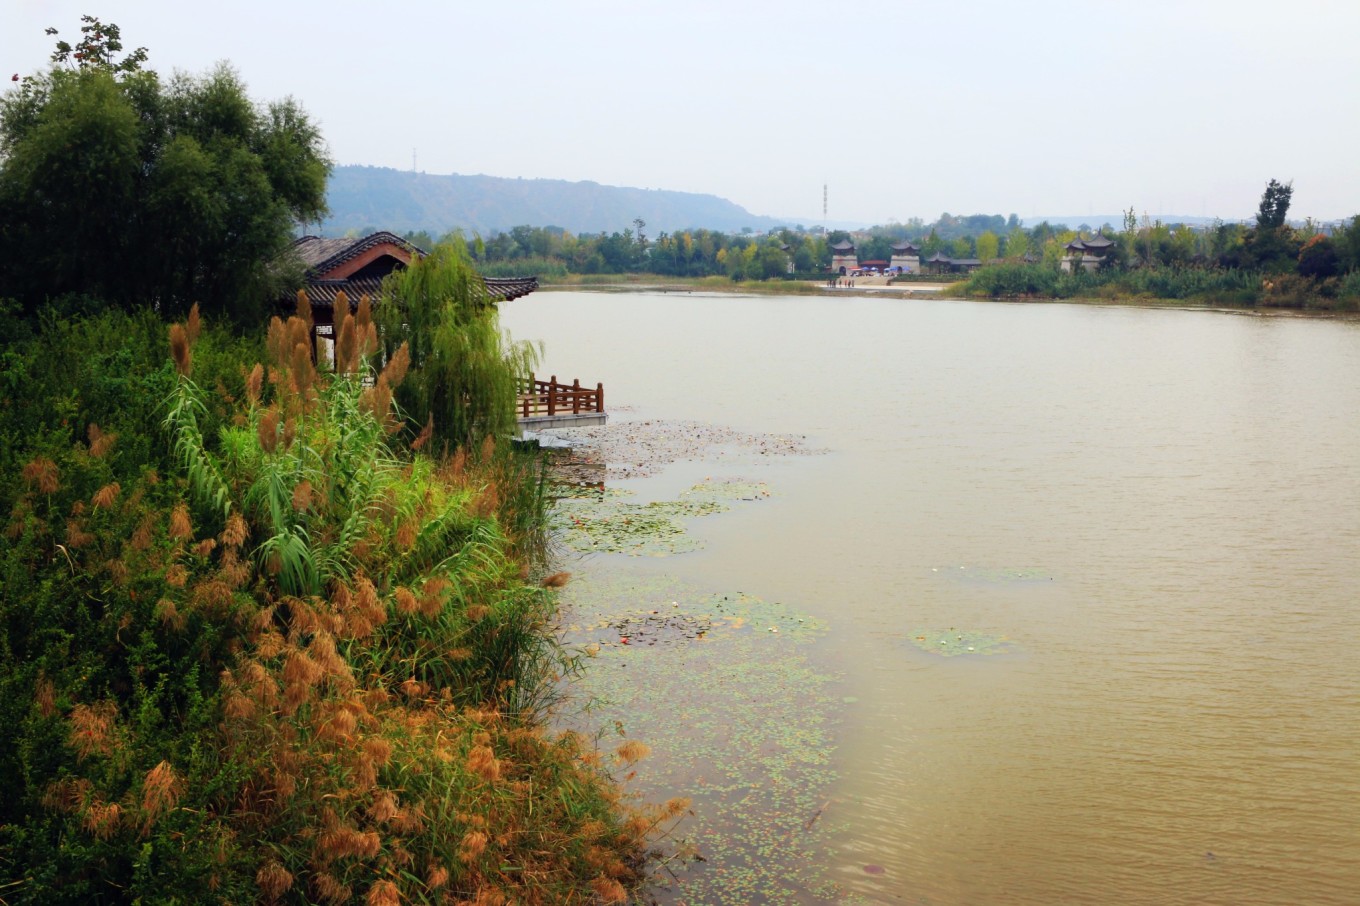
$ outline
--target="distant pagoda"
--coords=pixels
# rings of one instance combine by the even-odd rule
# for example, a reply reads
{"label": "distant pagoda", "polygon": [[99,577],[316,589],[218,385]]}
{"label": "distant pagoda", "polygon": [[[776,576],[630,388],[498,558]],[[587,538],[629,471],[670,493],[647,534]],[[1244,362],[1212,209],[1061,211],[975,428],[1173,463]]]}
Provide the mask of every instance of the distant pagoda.
{"label": "distant pagoda", "polygon": [[842,240],[829,246],[832,253],[832,260],[831,267],[832,271],[842,276],[854,271],[859,268],[855,245],[850,240]]}
{"label": "distant pagoda", "polygon": [[891,245],[892,255],[888,266],[892,269],[915,273],[920,271],[920,249],[909,241],[904,240]]}
{"label": "distant pagoda", "polygon": [[1089,272],[1094,272],[1106,263],[1108,254],[1115,243],[1099,231],[1090,239],[1082,239],[1079,235],[1068,243],[1065,247],[1066,254],[1060,262],[1061,269],[1065,272],[1072,272],[1078,266]]}

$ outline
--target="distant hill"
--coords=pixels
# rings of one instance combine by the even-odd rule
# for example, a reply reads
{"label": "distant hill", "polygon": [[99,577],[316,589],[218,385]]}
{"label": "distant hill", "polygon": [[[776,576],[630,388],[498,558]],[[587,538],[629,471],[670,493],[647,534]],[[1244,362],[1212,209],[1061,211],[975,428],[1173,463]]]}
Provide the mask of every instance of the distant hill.
{"label": "distant hill", "polygon": [[699,227],[736,233],[746,226],[758,231],[789,224],[771,217],[754,215],[724,198],[706,194],[606,186],[595,183],[544,179],[515,179],[476,175],[438,175],[366,166],[339,166],[334,169],[327,192],[330,213],[321,230],[329,235],[371,227],[396,231],[426,230],[436,236],[455,228],[484,234],[524,225],[561,227],[576,234],[623,231],[638,217],[645,221],[648,235]]}

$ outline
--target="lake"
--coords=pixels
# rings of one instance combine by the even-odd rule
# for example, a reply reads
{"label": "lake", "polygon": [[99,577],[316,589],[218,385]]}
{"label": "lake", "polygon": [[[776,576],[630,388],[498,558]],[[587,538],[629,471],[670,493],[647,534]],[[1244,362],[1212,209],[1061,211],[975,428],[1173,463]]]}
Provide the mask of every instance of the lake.
{"label": "lake", "polygon": [[691,543],[660,556],[566,552],[576,578],[563,595],[567,641],[600,646],[579,686],[604,700],[578,719],[652,743],[629,786],[650,801],[692,795],[694,812],[667,837],[662,903],[1357,903],[1360,879],[1360,323],[1065,304],[683,294],[542,292],[502,306],[502,322],[516,338],[545,341],[543,373],[605,385],[612,433],[673,449],[674,462],[644,477],[609,480],[610,498],[583,506],[624,506],[627,526],[649,501],[720,500],[708,509],[670,507]]}

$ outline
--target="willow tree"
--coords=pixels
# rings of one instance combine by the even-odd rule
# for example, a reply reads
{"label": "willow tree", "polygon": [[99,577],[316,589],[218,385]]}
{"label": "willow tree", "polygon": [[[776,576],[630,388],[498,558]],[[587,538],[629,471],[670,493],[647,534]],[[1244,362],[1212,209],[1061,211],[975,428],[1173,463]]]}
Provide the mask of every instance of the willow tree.
{"label": "willow tree", "polygon": [[431,254],[388,276],[376,312],[385,355],[392,355],[403,344],[407,344],[411,364],[409,376],[396,391],[396,402],[416,427],[425,426],[436,445],[452,448],[465,447],[490,436],[503,436],[515,430],[515,407],[521,383],[538,362],[539,350],[527,342],[514,342],[500,327],[495,301],[470,263],[463,242],[439,245]]}

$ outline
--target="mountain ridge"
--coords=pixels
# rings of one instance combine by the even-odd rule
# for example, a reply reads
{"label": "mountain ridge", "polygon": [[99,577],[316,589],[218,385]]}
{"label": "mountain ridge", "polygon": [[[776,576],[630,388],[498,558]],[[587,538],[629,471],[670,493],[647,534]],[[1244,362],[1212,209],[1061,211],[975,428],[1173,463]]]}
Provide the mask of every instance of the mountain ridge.
{"label": "mountain ridge", "polygon": [[608,186],[594,182],[452,174],[443,175],[359,165],[336,166],[326,192],[330,212],[320,225],[324,233],[340,233],[372,227],[400,232],[426,230],[435,235],[455,229],[476,233],[503,231],[522,225],[559,227],[574,233],[610,233],[632,228],[634,219],[641,218],[652,235],[697,227],[736,233],[744,228],[764,231],[791,222],[753,213],[716,195],[669,190]]}

